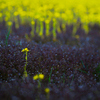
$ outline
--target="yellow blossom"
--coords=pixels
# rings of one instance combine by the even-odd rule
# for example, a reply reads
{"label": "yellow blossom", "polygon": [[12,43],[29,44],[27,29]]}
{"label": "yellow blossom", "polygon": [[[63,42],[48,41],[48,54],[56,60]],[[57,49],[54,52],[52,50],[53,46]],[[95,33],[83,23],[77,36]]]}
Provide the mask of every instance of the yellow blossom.
{"label": "yellow blossom", "polygon": [[11,20],[10,22],[9,20],[8,25],[11,26],[12,24]]}
{"label": "yellow blossom", "polygon": [[19,13],[15,11],[14,14],[14,16],[17,16],[18,14]]}
{"label": "yellow blossom", "polygon": [[28,48],[26,48],[21,51],[22,52],[28,52],[29,51]]}
{"label": "yellow blossom", "polygon": [[39,79],[44,79],[44,74],[39,74]]}
{"label": "yellow blossom", "polygon": [[57,12],[56,11],[54,15],[56,15],[54,16],[58,18],[59,16],[60,18],[60,13]]}
{"label": "yellow blossom", "polygon": [[38,75],[36,75],[32,77],[34,78],[32,79],[37,80],[38,79]]}
{"label": "yellow blossom", "polygon": [[35,21],[31,21],[31,24],[34,25],[35,23]]}
{"label": "yellow blossom", "polygon": [[51,21],[48,19],[44,21],[46,22],[45,23],[47,24]]}
{"label": "yellow blossom", "polygon": [[45,92],[48,93],[50,92],[50,89],[49,88],[45,88]]}

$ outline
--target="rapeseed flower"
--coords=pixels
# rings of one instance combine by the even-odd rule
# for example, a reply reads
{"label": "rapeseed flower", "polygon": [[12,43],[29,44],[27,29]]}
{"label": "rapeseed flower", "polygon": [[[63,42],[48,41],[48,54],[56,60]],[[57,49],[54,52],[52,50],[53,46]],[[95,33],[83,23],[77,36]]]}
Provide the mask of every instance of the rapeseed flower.
{"label": "rapeseed flower", "polygon": [[40,74],[42,73],[38,74],[37,74],[34,76],[33,77],[34,80],[37,80],[38,84],[38,88],[42,87],[41,86],[41,80],[44,79],[44,74]]}
{"label": "rapeseed flower", "polygon": [[34,78],[32,79],[37,80],[39,78],[38,75],[36,75],[32,77]]}
{"label": "rapeseed flower", "polygon": [[44,74],[39,74],[39,79],[44,79]]}
{"label": "rapeseed flower", "polygon": [[49,88],[45,88],[44,92],[45,91],[46,92],[46,96],[47,100],[49,100],[50,94],[49,95],[50,89]]}
{"label": "rapeseed flower", "polygon": [[12,24],[11,20],[10,22],[9,20],[8,25],[11,26]]}
{"label": "rapeseed flower", "polygon": [[21,51],[22,52],[28,52],[29,51],[28,48],[26,48]]}
{"label": "rapeseed flower", "polygon": [[33,77],[34,80],[40,79],[44,79],[44,74],[42,74],[40,73],[39,75],[37,74],[34,76]]}
{"label": "rapeseed flower", "polygon": [[34,25],[35,23],[35,21],[31,21],[31,24]]}
{"label": "rapeseed flower", "polygon": [[50,89],[49,88],[45,88],[45,92],[48,93],[50,92]]}

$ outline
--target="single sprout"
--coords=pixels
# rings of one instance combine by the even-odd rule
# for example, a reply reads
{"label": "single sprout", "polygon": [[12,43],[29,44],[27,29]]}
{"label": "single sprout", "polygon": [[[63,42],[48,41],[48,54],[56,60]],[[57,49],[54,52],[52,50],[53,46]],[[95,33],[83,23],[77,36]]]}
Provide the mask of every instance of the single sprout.
{"label": "single sprout", "polygon": [[50,92],[49,94],[50,90],[49,88],[45,88],[44,92],[45,91],[46,92],[46,96],[47,100],[51,99],[50,98]]}
{"label": "single sprout", "polygon": [[48,93],[50,92],[50,89],[49,88],[45,88],[45,92]]}
{"label": "single sprout", "polygon": [[29,51],[28,48],[26,48],[21,51],[22,52],[26,53],[25,59],[26,61],[24,68],[24,77],[28,77],[26,69],[27,63],[28,65],[27,58],[27,52]]}
{"label": "single sprout", "polygon": [[38,75],[36,75],[32,77],[34,78],[32,79],[37,80],[39,78]]}

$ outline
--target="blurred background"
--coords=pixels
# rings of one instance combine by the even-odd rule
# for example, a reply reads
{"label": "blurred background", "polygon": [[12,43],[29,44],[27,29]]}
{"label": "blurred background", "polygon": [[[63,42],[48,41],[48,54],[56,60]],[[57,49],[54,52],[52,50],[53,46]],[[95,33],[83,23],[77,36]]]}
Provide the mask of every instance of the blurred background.
{"label": "blurred background", "polygon": [[[68,33],[73,35],[72,36],[77,38],[78,40],[79,36],[76,33],[78,28],[85,30],[85,34],[88,34],[90,30],[90,27],[92,27],[96,24],[99,28],[100,20],[100,0],[78,0],[19,0],[21,1],[16,0],[12,1],[13,0],[0,0],[0,23],[5,22],[5,25],[8,29],[8,31],[11,27],[11,31],[15,31],[20,28],[19,27],[20,25],[29,26],[30,26],[30,30],[29,28],[30,33],[30,37],[34,37],[36,34],[41,37],[48,36],[52,34],[54,40],[56,39],[57,35],[57,33],[66,33],[68,29],[69,28],[65,26],[69,26],[72,25],[71,32]],[[28,38],[28,31],[25,37]]]}

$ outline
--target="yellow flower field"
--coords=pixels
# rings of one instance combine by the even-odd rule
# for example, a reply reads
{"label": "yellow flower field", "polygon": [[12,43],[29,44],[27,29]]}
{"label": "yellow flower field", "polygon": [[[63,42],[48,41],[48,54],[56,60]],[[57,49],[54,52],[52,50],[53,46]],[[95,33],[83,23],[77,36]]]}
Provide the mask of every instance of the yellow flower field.
{"label": "yellow flower field", "polygon": [[[78,28],[78,22],[80,22],[83,24],[83,28],[88,32],[88,26],[86,26],[90,23],[92,25],[95,23],[99,24],[100,22],[100,0],[80,0],[48,0],[50,1],[44,0],[19,0],[21,1],[16,0],[12,1],[13,0],[0,0],[0,21],[1,23],[4,19],[8,24],[7,25],[9,26],[13,24],[10,22],[15,22],[15,25],[17,29],[19,26],[19,24],[26,24],[28,23],[32,28],[33,31],[34,29],[34,25],[37,20],[37,29],[36,29],[39,35],[42,36],[43,34],[43,22],[47,23],[46,24],[46,33],[47,37],[50,33],[49,30],[50,26],[49,24],[52,20],[53,22],[53,36],[56,37],[56,29],[59,33],[61,32],[60,28],[60,24],[62,27],[64,31],[64,29],[67,22],[68,25],[72,24],[76,27],[74,28]],[[38,28],[40,24],[40,32]],[[20,19],[20,23],[19,23],[19,19]]]}

